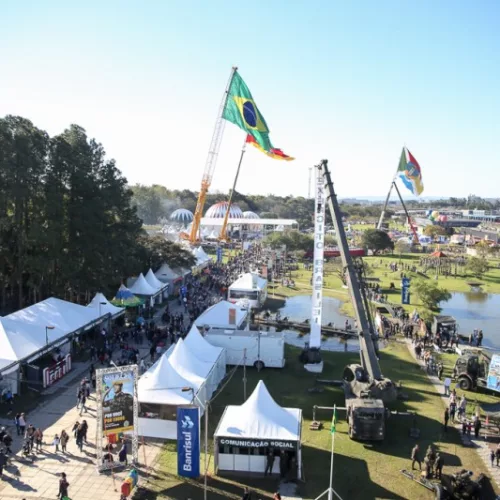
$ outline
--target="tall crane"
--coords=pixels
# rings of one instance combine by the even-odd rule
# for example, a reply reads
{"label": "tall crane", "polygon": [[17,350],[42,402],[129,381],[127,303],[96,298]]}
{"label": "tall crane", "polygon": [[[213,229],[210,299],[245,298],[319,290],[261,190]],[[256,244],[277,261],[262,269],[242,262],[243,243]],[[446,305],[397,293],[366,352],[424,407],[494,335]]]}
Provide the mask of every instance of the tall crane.
{"label": "tall crane", "polygon": [[231,73],[219,108],[218,115],[206,162],[196,206],[191,229],[188,239],[193,244],[200,240],[200,226],[207,194],[211,184],[216,165],[226,121],[223,118],[223,114],[229,94],[229,90],[234,74],[237,70],[237,67],[232,67]]}
{"label": "tall crane", "polygon": [[350,254],[347,239],[337,198],[335,193],[327,160],[323,160],[317,167],[323,176],[327,200],[336,233],[340,253],[355,314],[358,332],[361,365],[349,365],[344,369],[343,380],[349,426],[349,437],[370,440],[382,440],[385,436],[385,420],[386,412],[384,404],[395,400],[397,395],[396,388],[391,380],[384,378],[378,360],[378,340],[369,309],[369,305],[363,284],[362,266],[357,266]]}

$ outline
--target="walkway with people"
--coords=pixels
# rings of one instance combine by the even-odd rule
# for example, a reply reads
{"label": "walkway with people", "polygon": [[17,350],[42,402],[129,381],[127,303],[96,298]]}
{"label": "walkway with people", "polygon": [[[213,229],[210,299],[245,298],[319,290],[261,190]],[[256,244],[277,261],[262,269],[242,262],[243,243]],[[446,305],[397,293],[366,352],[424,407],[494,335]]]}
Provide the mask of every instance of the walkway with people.
{"label": "walkway with people", "polygon": [[[462,424],[458,422],[448,425],[454,427],[460,435],[463,445],[469,447],[474,447],[484,463],[485,470],[498,487],[500,487],[500,467],[491,464],[490,458],[491,450],[495,450],[497,445],[486,440],[483,432],[483,437],[479,434],[478,438],[474,438],[474,432],[470,435],[462,434]],[[429,374],[425,369],[425,362],[417,358],[413,344],[410,339],[404,339],[410,352],[418,364],[425,370],[428,377],[437,392],[441,397],[445,408],[449,408],[449,396],[444,395],[444,384],[437,376]],[[473,471],[478,474],[484,471]]]}

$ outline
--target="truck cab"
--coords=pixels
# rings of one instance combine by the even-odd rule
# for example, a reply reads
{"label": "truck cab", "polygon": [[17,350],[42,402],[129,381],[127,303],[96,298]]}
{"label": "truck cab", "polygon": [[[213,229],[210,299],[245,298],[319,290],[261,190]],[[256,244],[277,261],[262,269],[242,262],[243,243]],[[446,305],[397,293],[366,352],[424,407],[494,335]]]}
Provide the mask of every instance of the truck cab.
{"label": "truck cab", "polygon": [[456,360],[453,372],[453,378],[457,380],[459,387],[464,390],[471,390],[477,387],[485,387],[491,360],[485,353],[479,350],[472,350],[468,350]]}
{"label": "truck cab", "polygon": [[387,417],[387,412],[382,401],[378,399],[364,398],[352,398],[346,400],[348,427],[349,438],[364,441],[382,441],[385,436],[385,421]]}

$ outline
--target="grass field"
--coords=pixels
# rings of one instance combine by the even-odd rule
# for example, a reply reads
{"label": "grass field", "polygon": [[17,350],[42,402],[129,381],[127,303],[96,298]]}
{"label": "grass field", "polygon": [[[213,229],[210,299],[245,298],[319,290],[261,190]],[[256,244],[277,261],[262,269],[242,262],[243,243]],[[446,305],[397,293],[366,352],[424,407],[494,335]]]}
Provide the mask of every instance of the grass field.
{"label": "grass field", "polygon": [[[434,496],[422,487],[401,475],[399,470],[410,467],[410,451],[415,442],[408,434],[413,417],[391,417],[388,426],[388,436],[382,444],[365,444],[349,440],[343,412],[339,412],[335,445],[334,486],[343,499],[430,499]],[[344,397],[340,388],[325,386],[323,393],[309,393],[308,389],[316,386],[316,376],[305,371],[298,361],[299,350],[286,346],[287,366],[282,370],[264,370],[260,374],[253,370],[247,370],[249,395],[259,380],[263,379],[272,395],[281,406],[303,408],[302,446],[305,481],[299,485],[299,494],[308,499],[318,496],[328,485],[331,438],[329,427],[332,412],[326,411],[318,414],[326,428],[318,432],[309,430],[313,405],[325,406],[344,405]],[[422,370],[414,361],[405,344],[393,342],[383,351],[381,361],[385,375],[402,384],[408,398],[407,402],[397,401],[390,409],[417,411],[417,424],[421,431],[420,445],[423,452],[430,443],[437,445],[445,460],[445,473],[462,467],[481,472],[482,464],[476,452],[461,445],[458,433],[454,429],[444,433],[440,422],[444,409],[443,404]],[[184,481],[176,476],[176,461],[175,442],[165,447],[160,459],[160,470],[140,497],[146,499],[164,498],[195,499],[203,498],[202,481]],[[225,479],[213,475],[213,456],[210,448],[209,499],[240,499],[243,487],[248,486],[258,493],[254,498],[271,498],[278,485],[278,479],[256,478],[241,478]],[[242,371],[238,370],[212,404],[209,419],[210,439],[226,405],[243,403]],[[323,378],[340,378],[344,365],[359,361],[356,353],[328,353],[324,352],[325,367]]]}

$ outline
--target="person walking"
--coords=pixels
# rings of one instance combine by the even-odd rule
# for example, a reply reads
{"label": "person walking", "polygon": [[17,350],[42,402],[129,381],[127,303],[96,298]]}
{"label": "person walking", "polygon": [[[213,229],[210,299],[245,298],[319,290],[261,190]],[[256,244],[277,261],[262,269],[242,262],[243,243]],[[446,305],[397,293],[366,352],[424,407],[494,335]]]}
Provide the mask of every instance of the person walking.
{"label": "person walking", "polygon": [[444,412],[444,431],[447,432],[448,426],[449,417],[450,417],[448,408],[446,408]]}
{"label": "person walking", "polygon": [[128,465],[127,454],[127,446],[125,441],[123,441],[122,444],[122,446],[120,450],[118,455],[120,464],[121,463],[124,463],[126,467]]}
{"label": "person walking", "polygon": [[42,451],[43,435],[43,433],[40,428],[37,428],[35,431],[34,435],[35,445],[36,451]]}
{"label": "person walking", "polygon": [[59,450],[60,438],[56,432],[56,434],[52,443],[55,447],[55,453],[58,453]]}
{"label": "person walking", "polygon": [[481,421],[479,417],[476,417],[474,424],[474,432],[475,438],[478,438],[481,427],[482,426]]}
{"label": "person walking", "polygon": [[20,420],[21,414],[19,413],[18,412],[14,418],[14,423],[16,427],[17,435],[20,436],[21,434],[20,424]]}
{"label": "person walking", "polygon": [[25,435],[25,440],[27,441],[28,445],[29,452],[32,453],[34,444],[35,434],[35,429],[34,427],[31,423],[26,430]]}
{"label": "person walking", "polygon": [[421,461],[419,451],[419,446],[417,443],[413,448],[411,452],[412,468],[412,470],[415,470],[415,462],[419,464],[419,469],[422,470],[421,463]]}
{"label": "person walking", "polygon": [[87,438],[88,428],[88,423],[85,421],[87,420],[83,420],[81,425],[82,427],[82,434],[85,444],[88,444]]}
{"label": "person walking", "polygon": [[82,424],[80,424],[76,432],[76,443],[81,453],[83,453],[83,442],[84,434]]}
{"label": "person walking", "polygon": [[87,413],[87,410],[85,405],[86,403],[86,396],[85,391],[86,390],[82,389],[80,399],[80,403],[81,407],[80,408],[80,416],[81,416],[83,412]]}
{"label": "person walking", "polygon": [[269,449],[267,454],[266,457],[266,466],[264,475],[267,476],[268,472],[271,476],[274,463],[275,458],[274,455],[274,451],[271,449]]}
{"label": "person walking", "polygon": [[8,459],[3,450],[0,450],[0,478],[3,478],[3,470],[6,465],[7,465]]}
{"label": "person walking", "polygon": [[80,424],[77,420],[72,429],[73,434],[76,440],[77,435],[77,432]]}
{"label": "person walking", "polygon": [[436,479],[441,479],[442,475],[443,465],[444,467],[444,461],[440,453],[437,453],[436,456],[435,465],[435,469]]}
{"label": "person walking", "polygon": [[495,466],[494,465],[495,459],[495,452],[492,448],[490,451],[490,457],[491,467]]}
{"label": "person walking", "polygon": [[22,413],[19,415],[18,422],[18,427],[19,431],[18,435],[20,435],[24,436],[26,428],[26,424],[25,415],[26,414]]}
{"label": "person walking", "polygon": [[6,453],[8,454],[12,454],[11,446],[13,441],[13,439],[8,431],[4,436],[3,441],[3,442],[6,449]]}
{"label": "person walking", "polygon": [[64,429],[61,433],[60,440],[61,448],[63,453],[66,453],[67,449],[66,451],[67,444],[69,440],[69,436],[65,430]]}
{"label": "person walking", "polygon": [[61,477],[59,481],[59,490],[58,497],[59,499],[63,499],[64,497],[68,497],[68,491],[69,483],[67,479],[66,473],[62,472]]}

